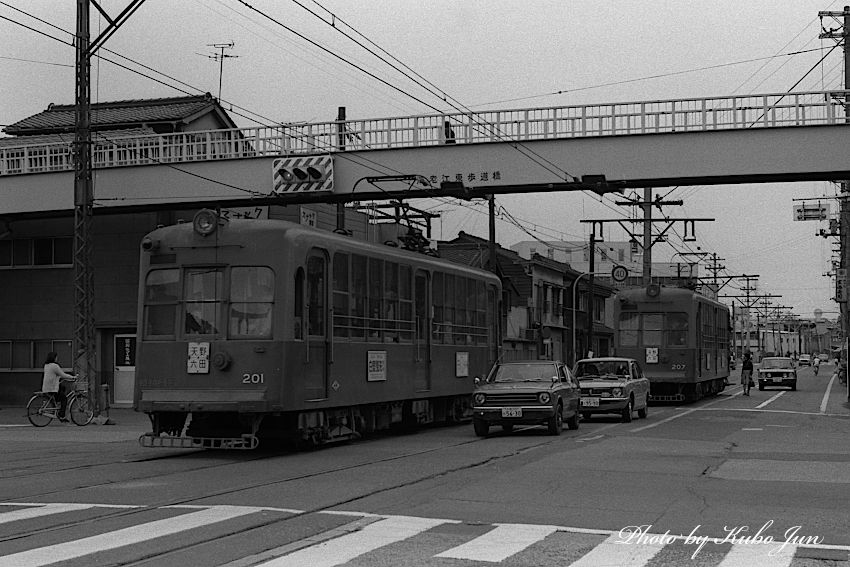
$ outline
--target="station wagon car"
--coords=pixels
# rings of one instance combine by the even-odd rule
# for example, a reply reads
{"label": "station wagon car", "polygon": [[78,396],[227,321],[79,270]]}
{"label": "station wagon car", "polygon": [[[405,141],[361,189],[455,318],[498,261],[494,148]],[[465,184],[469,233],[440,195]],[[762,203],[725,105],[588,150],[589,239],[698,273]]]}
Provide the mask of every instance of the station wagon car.
{"label": "station wagon car", "polygon": [[509,432],[517,425],[523,424],[528,425],[545,424],[552,435],[560,435],[565,420],[569,429],[577,429],[579,425],[579,385],[568,368],[562,362],[546,360],[498,362],[484,380],[477,379],[473,394],[473,423],[475,434],[482,437],[488,435],[490,425],[501,425],[502,429]]}
{"label": "station wagon car", "polygon": [[759,390],[763,390],[768,386],[789,386],[791,390],[796,390],[797,378],[797,373],[793,365],[792,359],[787,357],[767,357],[762,359],[757,375],[758,385]]}
{"label": "station wagon car", "polygon": [[637,410],[639,418],[646,418],[648,414],[648,404],[650,393],[650,384],[636,360],[630,358],[612,357],[581,359],[574,366],[574,374],[579,381],[581,389],[581,408],[582,416],[587,419],[593,414],[610,413],[619,413],[623,422],[631,422],[633,410]]}

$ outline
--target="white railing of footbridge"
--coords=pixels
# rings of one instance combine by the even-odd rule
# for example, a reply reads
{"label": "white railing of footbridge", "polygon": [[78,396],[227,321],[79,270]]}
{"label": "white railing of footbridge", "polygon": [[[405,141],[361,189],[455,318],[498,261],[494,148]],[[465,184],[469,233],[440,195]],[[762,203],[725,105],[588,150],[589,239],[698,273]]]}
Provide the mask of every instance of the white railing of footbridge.
{"label": "white railing of footbridge", "polygon": [[[357,150],[421,147],[452,143],[462,144],[718,130],[847,124],[850,120],[845,116],[844,101],[848,91],[807,92],[700,98],[504,110],[266,126],[247,128],[126,137],[116,133],[93,133],[93,163],[96,168],[164,164],[256,157],[269,157]],[[21,145],[0,144],[0,175],[40,173],[73,169],[71,144],[29,144],[21,137]],[[447,123],[454,137],[447,140]]]}

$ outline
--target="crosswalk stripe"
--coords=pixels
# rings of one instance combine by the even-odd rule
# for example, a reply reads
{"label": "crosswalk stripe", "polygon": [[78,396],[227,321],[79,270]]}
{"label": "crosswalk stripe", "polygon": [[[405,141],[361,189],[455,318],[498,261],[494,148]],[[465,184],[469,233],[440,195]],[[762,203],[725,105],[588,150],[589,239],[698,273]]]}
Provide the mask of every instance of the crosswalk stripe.
{"label": "crosswalk stripe", "polygon": [[6,523],[40,517],[49,515],[88,509],[95,507],[95,504],[82,504],[64,503],[62,504],[48,504],[0,513],[0,523]]}
{"label": "crosswalk stripe", "polygon": [[235,518],[256,512],[259,508],[234,506],[214,506],[205,510],[138,525],[82,539],[34,549],[2,557],[3,565],[13,565],[17,567],[40,567],[54,563],[82,557],[100,551],[109,550],[138,543],[159,537],[172,535],[179,532]]}
{"label": "crosswalk stripe", "polygon": [[661,543],[624,543],[621,534],[613,534],[578,560],[569,567],[596,567],[605,566],[630,567],[643,567],[665,546]]}
{"label": "crosswalk stripe", "polygon": [[786,567],[790,566],[796,551],[796,546],[777,543],[766,544],[762,543],[740,544],[733,545],[718,567]]}
{"label": "crosswalk stripe", "polygon": [[347,562],[359,556],[374,550],[411,537],[444,523],[457,523],[457,521],[403,516],[391,516],[373,523],[356,532],[336,538],[282,557],[276,558],[258,565],[255,567],[333,567]]}
{"label": "crosswalk stripe", "polygon": [[496,524],[496,528],[468,542],[438,554],[434,557],[465,559],[492,562],[500,562],[548,536],[558,530],[556,526],[521,524]]}

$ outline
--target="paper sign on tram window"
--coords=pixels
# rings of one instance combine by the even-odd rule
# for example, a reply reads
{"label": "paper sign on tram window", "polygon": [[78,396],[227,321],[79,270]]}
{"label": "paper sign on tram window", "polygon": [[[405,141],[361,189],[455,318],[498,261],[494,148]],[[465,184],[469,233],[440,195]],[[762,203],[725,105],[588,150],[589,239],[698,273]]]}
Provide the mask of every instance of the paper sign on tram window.
{"label": "paper sign on tram window", "polygon": [[387,379],[386,374],[386,351],[368,351],[367,356],[367,381],[384,381]]}
{"label": "paper sign on tram window", "polygon": [[456,377],[469,377],[469,352],[456,352]]}
{"label": "paper sign on tram window", "polygon": [[646,349],[646,363],[650,364],[651,363],[658,363],[658,347],[650,347]]}
{"label": "paper sign on tram window", "polygon": [[209,374],[209,342],[197,342],[199,343],[188,342],[187,365],[187,373],[194,374]]}

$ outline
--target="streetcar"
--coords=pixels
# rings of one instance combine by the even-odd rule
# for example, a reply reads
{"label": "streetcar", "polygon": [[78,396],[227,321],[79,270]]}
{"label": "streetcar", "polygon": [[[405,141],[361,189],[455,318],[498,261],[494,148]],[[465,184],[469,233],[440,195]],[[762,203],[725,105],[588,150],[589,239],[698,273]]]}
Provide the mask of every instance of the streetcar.
{"label": "streetcar", "polygon": [[672,288],[651,284],[647,287],[619,291],[614,298],[615,347],[617,355],[636,359],[641,363],[650,382],[651,401],[694,401],[723,391],[730,372],[729,366],[730,356],[729,348],[730,312],[727,306],[690,289]]}
{"label": "streetcar", "polygon": [[347,236],[281,220],[228,220],[205,208],[190,222],[159,228],[144,237],[141,246],[135,409],[149,415],[153,429],[139,439],[144,447],[252,449],[267,441],[314,445],[355,438],[372,431],[470,419],[473,376],[485,375],[499,356],[501,281],[489,272],[396,247],[359,241]]}

